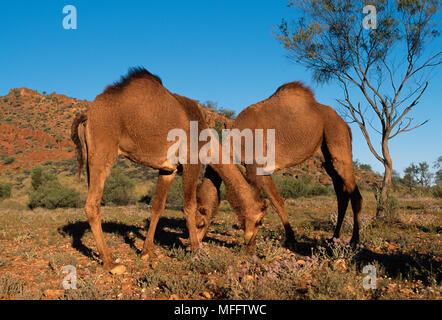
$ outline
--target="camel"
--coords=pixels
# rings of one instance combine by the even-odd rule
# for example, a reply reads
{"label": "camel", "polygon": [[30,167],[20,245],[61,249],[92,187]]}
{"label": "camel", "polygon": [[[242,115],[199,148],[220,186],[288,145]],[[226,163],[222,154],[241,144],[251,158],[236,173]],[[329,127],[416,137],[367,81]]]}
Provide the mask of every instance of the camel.
{"label": "camel", "polygon": [[[243,110],[234,121],[233,127],[242,130],[247,128],[252,129],[275,129],[275,170],[291,167],[300,163],[313,156],[315,152],[321,150],[323,157],[323,166],[333,182],[338,204],[338,218],[333,237],[340,238],[342,225],[350,198],[354,215],[354,225],[351,243],[356,244],[359,240],[360,213],[362,206],[362,198],[355,181],[354,171],[352,159],[351,130],[347,124],[331,107],[318,103],[315,99],[312,90],[299,82],[292,82],[280,86],[273,95],[267,99],[250,106]],[[200,205],[197,215],[198,231],[198,238],[203,239],[212,218],[218,209],[221,180],[215,171],[208,167],[198,192],[198,201]],[[293,230],[288,220],[283,200],[279,193],[270,175],[257,175],[258,166],[255,160],[253,163],[245,164],[247,180],[257,191],[263,190],[282,221],[286,235],[286,245],[293,247],[296,241]],[[241,161],[244,165],[244,145],[242,145],[241,154]],[[258,225],[253,232],[256,236]]]}
{"label": "camel", "polygon": [[[142,259],[147,259],[152,256],[155,230],[160,216],[164,210],[167,192],[178,169],[182,170],[184,199],[183,208],[192,250],[197,250],[199,243],[197,235],[195,218],[197,207],[196,193],[201,163],[191,164],[188,158],[184,163],[170,163],[167,156],[168,149],[175,142],[167,140],[168,132],[173,129],[182,129],[189,135],[190,121],[197,121],[199,130],[208,128],[196,103],[188,98],[169,92],[162,84],[161,79],[143,68],[131,68],[126,76],[119,81],[109,86],[97,96],[86,111],[76,116],[72,124],[71,137],[76,146],[78,165],[80,175],[85,164],[89,188],[85,206],[85,210],[96,244],[104,268],[115,274],[122,274],[125,270],[125,266],[112,261],[110,250],[105,242],[101,225],[101,215],[100,206],[104,184],[118,155],[122,155],[134,162],[159,170],[157,186],[152,207],[149,227],[141,255]],[[236,166],[219,164],[212,167],[232,191],[229,195],[229,200],[234,208],[237,209],[246,234],[250,234],[251,227],[265,215],[266,203],[263,198],[252,189]],[[197,148],[201,148],[200,141]],[[189,142],[186,148],[190,148]]]}

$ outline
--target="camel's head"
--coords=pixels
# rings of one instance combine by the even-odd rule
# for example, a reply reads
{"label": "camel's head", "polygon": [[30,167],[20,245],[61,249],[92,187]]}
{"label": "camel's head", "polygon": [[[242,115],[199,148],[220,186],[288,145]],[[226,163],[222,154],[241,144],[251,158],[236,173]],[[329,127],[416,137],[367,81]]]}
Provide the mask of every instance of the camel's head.
{"label": "camel's head", "polygon": [[196,214],[196,218],[197,236],[200,243],[206,234],[207,230],[210,225],[212,218],[213,214],[214,214],[213,210],[211,210],[205,207],[201,207],[199,206]]}
{"label": "camel's head", "polygon": [[[263,199],[259,190],[251,185],[247,184],[244,190],[248,197],[240,197],[227,187],[226,190],[226,195],[229,202],[238,215],[239,221],[244,231],[245,243],[249,248],[253,248],[259,225],[261,224],[267,210],[267,202]],[[198,188],[197,199],[198,206],[196,216],[196,223],[198,238],[199,242],[203,239],[212,220],[218,209],[220,199],[219,190],[219,186],[215,186],[210,179],[204,179]]]}
{"label": "camel's head", "polygon": [[257,232],[259,227],[262,223],[264,217],[268,206],[264,199],[259,195],[260,199],[258,207],[247,211],[245,215],[241,217],[242,223],[244,230],[244,237],[246,246],[248,251],[253,251],[255,245]]}
{"label": "camel's head", "polygon": [[239,221],[244,231],[244,235],[245,243],[249,251],[253,250],[256,239],[256,235],[259,227],[262,223],[262,221],[266,213],[268,205],[261,195],[260,189],[256,187],[252,184],[248,184],[247,187],[248,200],[246,204],[242,203],[237,195],[226,188],[227,194],[227,199],[238,215]]}
{"label": "camel's head", "polygon": [[197,202],[196,223],[198,239],[200,242],[203,239],[211,222],[213,217],[216,213],[218,209],[219,199],[219,192],[216,186],[212,182],[211,180],[205,178],[199,186],[197,193]]}

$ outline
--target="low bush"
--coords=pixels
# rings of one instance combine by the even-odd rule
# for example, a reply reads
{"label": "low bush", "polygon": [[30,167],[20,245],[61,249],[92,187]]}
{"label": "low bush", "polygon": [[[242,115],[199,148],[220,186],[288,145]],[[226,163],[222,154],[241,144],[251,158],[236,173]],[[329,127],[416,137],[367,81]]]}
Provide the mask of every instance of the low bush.
{"label": "low bush", "polygon": [[39,166],[36,166],[32,168],[31,173],[31,184],[33,189],[36,190],[43,184],[47,182],[56,180],[56,176],[55,176],[51,174],[43,173],[43,168]]}
{"label": "low bush", "polygon": [[322,195],[326,195],[331,193],[331,189],[325,186],[312,183],[311,180],[305,178],[297,179],[290,176],[288,177],[283,177],[278,175],[274,175],[273,179],[278,190],[281,196],[285,199],[291,198],[295,199],[301,197],[305,197]]}
{"label": "low bush", "polygon": [[442,185],[436,185],[431,188],[431,193],[433,197],[438,198],[442,198]]}
{"label": "low bush", "polygon": [[11,185],[7,183],[0,183],[0,200],[7,199],[5,198],[10,198],[11,194]]}
{"label": "low bush", "polygon": [[11,156],[7,156],[9,157],[5,157],[3,161],[5,165],[11,164],[15,161],[15,157]]}
{"label": "low bush", "polygon": [[56,179],[54,180],[49,180],[42,184],[35,190],[30,193],[29,200],[29,207],[32,209],[37,207],[41,207],[49,209],[61,208],[74,207],[78,207],[80,200],[80,195],[78,191],[74,189],[62,186]]}
{"label": "low bush", "polygon": [[102,200],[102,205],[123,205],[134,204],[136,201],[134,194],[135,190],[135,186],[131,179],[124,175],[123,171],[120,169],[113,169],[109,177],[105,182]]}
{"label": "low bush", "polygon": [[182,178],[181,176],[177,176],[172,183],[169,189],[166,202],[167,204],[175,206],[178,206],[183,204],[184,195],[183,194]]}

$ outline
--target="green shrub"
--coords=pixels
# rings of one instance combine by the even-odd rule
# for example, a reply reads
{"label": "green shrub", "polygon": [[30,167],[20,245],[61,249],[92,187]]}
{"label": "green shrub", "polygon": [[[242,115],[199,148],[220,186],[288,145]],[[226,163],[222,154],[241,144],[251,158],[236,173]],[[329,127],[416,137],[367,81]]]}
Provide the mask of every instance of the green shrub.
{"label": "green shrub", "polygon": [[442,185],[438,184],[440,185],[433,186],[431,189],[431,193],[433,197],[438,198],[442,198]]}
{"label": "green shrub", "polygon": [[3,163],[4,161],[5,166],[6,165],[13,163],[15,161],[15,157],[11,156],[4,158]]}
{"label": "green shrub", "polygon": [[[182,178],[181,176],[177,176],[172,183],[168,191],[167,197],[166,199],[166,203],[171,206],[181,206],[183,203],[184,195],[183,197]],[[139,202],[141,203],[152,204],[154,197],[156,189],[156,185],[155,187],[149,188],[148,192],[140,198]]]}
{"label": "green shrub", "polygon": [[389,194],[387,200],[386,206],[384,209],[384,214],[381,218],[380,220],[388,225],[396,224],[396,223],[400,222],[399,213],[400,204],[399,200],[395,197],[393,195]]}
{"label": "green shrub", "polygon": [[55,178],[54,180],[48,180],[43,183],[35,190],[30,193],[29,200],[29,207],[32,209],[37,207],[41,207],[49,209],[72,207],[78,207],[80,201],[79,192],[74,189],[65,187],[60,184]]}
{"label": "green shrub", "polygon": [[36,166],[32,168],[31,173],[31,184],[34,190],[36,190],[43,184],[50,181],[56,180],[56,178],[54,175],[50,174],[43,173],[43,169],[39,166]]}
{"label": "green shrub", "polygon": [[102,205],[126,205],[135,203],[134,190],[135,192],[135,186],[131,179],[124,175],[120,169],[113,169],[110,176],[105,182],[102,200]]}
{"label": "green shrub", "polygon": [[326,195],[331,194],[332,190],[328,187],[323,185],[315,185],[311,186],[309,191],[309,195],[312,196]]}
{"label": "green shrub", "polygon": [[178,206],[183,204],[183,200],[184,198],[183,194],[182,179],[180,176],[177,176],[172,183],[169,189],[167,198],[166,203],[170,205],[174,205]]}
{"label": "green shrub", "polygon": [[330,194],[333,191],[329,187],[322,185],[313,183],[310,178],[306,177],[296,179],[290,176],[286,177],[275,175],[274,174],[273,179],[278,190],[281,196],[286,199],[291,198],[307,197],[311,196],[326,195]]}
{"label": "green shrub", "polygon": [[0,183],[0,200],[7,199],[5,198],[10,198],[11,194],[11,185],[7,183]]}
{"label": "green shrub", "polygon": [[371,169],[371,165],[367,164],[361,164],[360,163],[359,168],[366,171],[373,172],[372,167]]}
{"label": "green shrub", "polygon": [[303,180],[299,179],[295,179],[292,177],[284,177],[276,175],[273,178],[276,186],[281,196],[286,199],[291,198],[296,199],[294,198],[304,197],[308,195],[308,191],[309,189],[307,184]]}
{"label": "green shrub", "polygon": [[222,183],[220,187],[220,200],[227,200],[227,196],[226,187],[224,183]]}

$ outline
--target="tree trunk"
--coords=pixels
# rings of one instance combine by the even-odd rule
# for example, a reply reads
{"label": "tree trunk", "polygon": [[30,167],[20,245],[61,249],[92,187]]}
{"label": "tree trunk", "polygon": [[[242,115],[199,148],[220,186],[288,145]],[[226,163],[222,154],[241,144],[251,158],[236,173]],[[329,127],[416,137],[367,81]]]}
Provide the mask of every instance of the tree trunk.
{"label": "tree trunk", "polygon": [[385,216],[386,212],[388,209],[388,204],[389,194],[391,190],[391,183],[393,167],[392,166],[392,160],[389,152],[388,139],[388,134],[385,134],[382,140],[382,151],[384,160],[383,165],[384,163],[384,175],[383,180],[377,199],[377,206],[376,217],[380,217]]}

